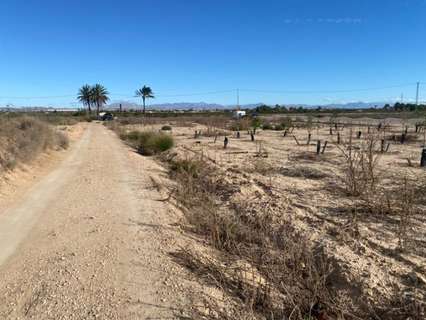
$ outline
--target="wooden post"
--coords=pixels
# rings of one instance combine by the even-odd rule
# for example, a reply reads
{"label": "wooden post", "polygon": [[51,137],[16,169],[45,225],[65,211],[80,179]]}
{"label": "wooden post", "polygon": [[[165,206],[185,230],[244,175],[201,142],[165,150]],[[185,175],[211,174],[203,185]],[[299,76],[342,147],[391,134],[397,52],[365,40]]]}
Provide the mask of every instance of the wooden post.
{"label": "wooden post", "polygon": [[287,130],[285,130],[283,136],[284,137],[286,137],[287,133]]}
{"label": "wooden post", "polygon": [[404,133],[402,134],[401,135],[401,139],[400,140],[401,144],[404,144],[406,136],[406,134]]}
{"label": "wooden post", "polygon": [[333,131],[331,127],[329,129],[329,134],[332,135],[333,135]]}
{"label": "wooden post", "polygon": [[426,167],[426,148],[423,148],[421,157],[420,166],[422,167]]}
{"label": "wooden post", "polygon": [[326,148],[328,143],[328,141],[325,141],[323,148],[321,153],[324,154]]}
{"label": "wooden post", "polygon": [[240,139],[240,133],[241,132],[237,131],[237,139]]}
{"label": "wooden post", "polygon": [[251,137],[251,141],[255,141],[254,136],[254,132],[252,132],[254,131],[250,132]]}
{"label": "wooden post", "polygon": [[225,136],[224,141],[224,149],[226,149],[229,142],[228,138]]}
{"label": "wooden post", "polygon": [[359,130],[358,133],[357,138],[360,139],[362,134],[361,130],[360,132]]}
{"label": "wooden post", "polygon": [[311,137],[311,133],[309,133],[308,136],[307,145],[311,144],[310,143]]}
{"label": "wooden post", "polygon": [[293,135],[294,140],[296,141],[297,145],[301,145],[300,144],[295,135]]}
{"label": "wooden post", "polygon": [[340,142],[340,132],[338,132],[337,135],[337,144],[340,144],[341,140]]}
{"label": "wooden post", "polygon": [[383,154],[385,147],[384,149],[385,145],[385,141],[383,138],[381,141],[381,151]]}
{"label": "wooden post", "polygon": [[317,155],[319,155],[321,150],[321,142],[319,139],[317,142],[317,150],[316,151]]}

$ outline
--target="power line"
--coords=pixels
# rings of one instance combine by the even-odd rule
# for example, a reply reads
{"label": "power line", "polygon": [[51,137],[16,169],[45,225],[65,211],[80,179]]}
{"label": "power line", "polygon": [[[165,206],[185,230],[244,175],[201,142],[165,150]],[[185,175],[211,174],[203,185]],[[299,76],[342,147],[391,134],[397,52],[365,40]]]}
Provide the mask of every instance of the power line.
{"label": "power line", "polygon": [[366,88],[353,89],[331,90],[269,90],[247,89],[240,89],[241,91],[250,92],[266,93],[287,94],[310,94],[333,93],[347,93],[354,92],[371,91],[375,91],[394,88],[401,88],[411,86],[416,83],[409,83],[405,84],[389,86],[378,87]]}
{"label": "power line", "polygon": [[[418,96],[419,86],[426,82],[418,82],[416,83],[411,83],[379,87],[362,88],[354,89],[321,90],[273,90],[251,89],[237,89],[237,96],[241,92],[266,93],[275,94],[310,94],[333,93],[346,93],[368,91],[375,91],[387,89],[408,87],[409,86],[417,85],[417,89],[416,96]],[[227,93],[235,93],[235,89],[231,89],[227,90],[223,90],[202,92],[175,94],[155,94],[156,98],[188,97],[195,96],[211,95]],[[37,100],[50,99],[71,98],[76,97],[76,94],[67,94],[69,95],[43,96],[0,96],[0,99],[26,99],[30,100],[32,99]],[[120,97],[130,99],[137,99],[134,95],[119,93],[110,93],[110,96]]]}

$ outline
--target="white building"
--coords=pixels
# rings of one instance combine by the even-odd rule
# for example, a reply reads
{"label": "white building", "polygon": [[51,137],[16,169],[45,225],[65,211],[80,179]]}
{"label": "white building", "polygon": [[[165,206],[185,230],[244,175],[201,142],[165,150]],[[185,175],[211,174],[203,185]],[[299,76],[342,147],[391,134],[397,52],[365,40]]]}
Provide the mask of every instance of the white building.
{"label": "white building", "polygon": [[237,110],[233,112],[233,117],[237,119],[242,118],[246,116],[246,111],[238,110]]}

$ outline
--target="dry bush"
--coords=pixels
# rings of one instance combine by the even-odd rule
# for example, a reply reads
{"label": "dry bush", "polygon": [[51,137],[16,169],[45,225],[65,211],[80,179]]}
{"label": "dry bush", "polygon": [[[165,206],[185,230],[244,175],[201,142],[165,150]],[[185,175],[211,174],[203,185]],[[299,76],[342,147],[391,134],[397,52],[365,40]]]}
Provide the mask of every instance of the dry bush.
{"label": "dry bush", "polygon": [[12,119],[0,119],[0,167],[4,169],[13,169],[19,162],[26,163],[32,160],[42,152],[48,149],[59,148],[67,148],[69,143],[67,136],[63,133],[55,130],[48,124],[38,119],[26,117],[16,117]]}
{"label": "dry bush", "polygon": [[426,197],[424,194],[424,181],[411,178],[407,176],[403,176],[392,181],[392,187],[384,185],[378,186],[374,193],[365,194],[361,197],[360,208],[366,213],[382,216],[386,215],[395,219],[395,235],[398,240],[398,250],[405,251],[409,249],[415,249],[415,236],[413,229],[415,225],[416,217],[421,217],[426,212],[422,206]]}
{"label": "dry bush", "polygon": [[229,130],[234,131],[246,131],[250,129],[251,127],[251,122],[250,118],[246,117],[245,118],[234,120],[230,122],[229,121],[228,128]]}
{"label": "dry bush", "polygon": [[248,171],[252,172],[257,173],[264,175],[266,175],[274,173],[278,170],[269,163],[267,162],[265,158],[261,157],[257,157],[253,162],[253,167]]}
{"label": "dry bush", "polygon": [[303,178],[315,180],[320,180],[328,177],[330,175],[316,168],[309,166],[305,166],[295,165],[297,166],[287,167],[283,167],[279,169],[278,170],[279,173],[285,176],[292,177]]}
{"label": "dry bush", "polygon": [[355,146],[352,142],[352,139],[343,147],[336,145],[341,152],[344,159],[343,179],[342,180],[349,195],[355,196],[359,196],[363,194],[371,194],[375,192],[375,189],[380,180],[380,176],[377,169],[380,157],[380,153],[378,153],[377,148],[379,141],[378,137],[374,135],[370,135],[359,146]]}

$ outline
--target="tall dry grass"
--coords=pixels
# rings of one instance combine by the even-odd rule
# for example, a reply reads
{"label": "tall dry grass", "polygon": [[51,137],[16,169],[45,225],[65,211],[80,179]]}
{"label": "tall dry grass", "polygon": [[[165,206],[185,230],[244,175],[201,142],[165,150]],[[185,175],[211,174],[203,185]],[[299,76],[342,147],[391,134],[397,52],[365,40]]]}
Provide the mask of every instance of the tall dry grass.
{"label": "tall dry grass", "polygon": [[26,116],[21,117],[15,117],[10,119],[4,118],[0,118],[0,169],[5,170],[10,170],[20,163],[28,163],[41,153],[49,149],[67,148],[69,143],[67,136],[63,133],[54,129],[54,128],[45,122]]}

